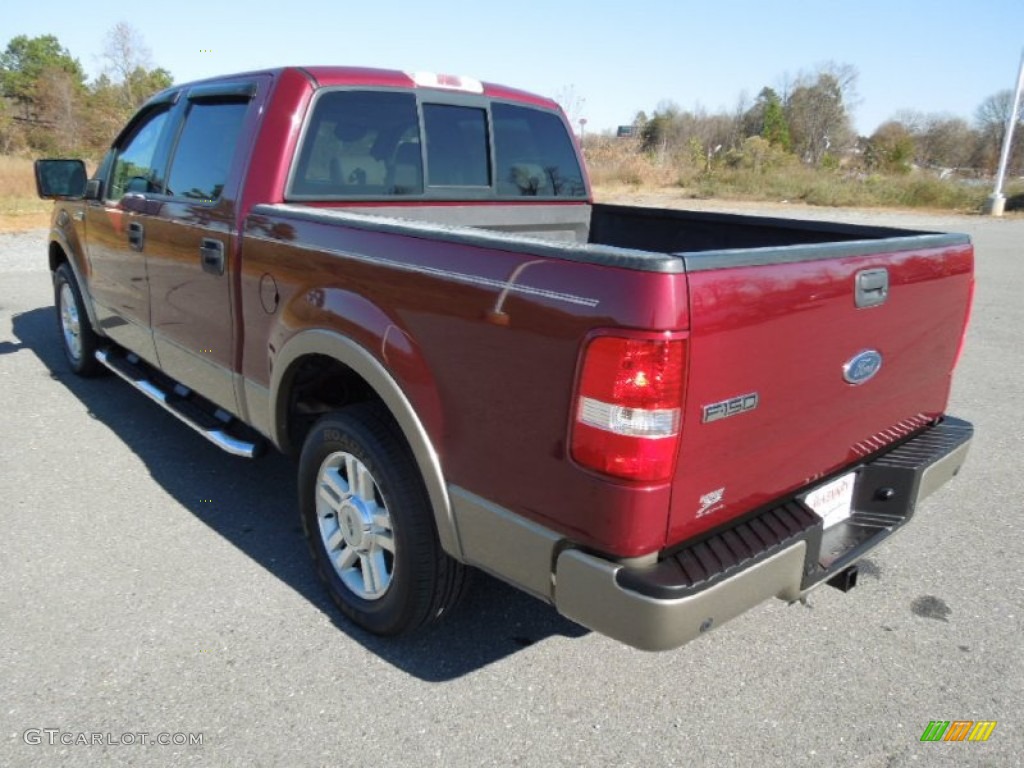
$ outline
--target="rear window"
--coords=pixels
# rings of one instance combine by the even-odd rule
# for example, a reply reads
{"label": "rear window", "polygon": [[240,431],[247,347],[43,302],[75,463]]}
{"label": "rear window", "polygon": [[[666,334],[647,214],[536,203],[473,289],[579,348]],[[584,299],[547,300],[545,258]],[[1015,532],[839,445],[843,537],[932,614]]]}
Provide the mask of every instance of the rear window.
{"label": "rear window", "polygon": [[482,109],[448,105],[424,104],[423,109],[427,148],[428,186],[490,186],[490,163],[489,159],[486,111]]}
{"label": "rear window", "polygon": [[486,98],[460,98],[457,103],[440,103],[436,93],[430,92],[431,102],[418,103],[416,93],[399,91],[332,90],[319,95],[303,135],[287,193],[291,199],[321,199],[376,198],[413,195],[443,199],[481,199],[499,197],[586,197],[586,191],[573,144],[561,119],[555,114],[525,107],[489,103]]}

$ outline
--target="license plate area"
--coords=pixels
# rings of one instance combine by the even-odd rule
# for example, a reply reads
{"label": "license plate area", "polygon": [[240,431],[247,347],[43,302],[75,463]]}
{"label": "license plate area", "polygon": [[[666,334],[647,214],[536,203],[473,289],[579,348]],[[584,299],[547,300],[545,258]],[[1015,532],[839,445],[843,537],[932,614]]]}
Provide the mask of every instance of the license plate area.
{"label": "license plate area", "polygon": [[823,529],[828,529],[850,518],[852,513],[854,493],[858,473],[854,471],[845,474],[826,483],[821,485],[802,496],[801,500],[817,514],[822,519]]}

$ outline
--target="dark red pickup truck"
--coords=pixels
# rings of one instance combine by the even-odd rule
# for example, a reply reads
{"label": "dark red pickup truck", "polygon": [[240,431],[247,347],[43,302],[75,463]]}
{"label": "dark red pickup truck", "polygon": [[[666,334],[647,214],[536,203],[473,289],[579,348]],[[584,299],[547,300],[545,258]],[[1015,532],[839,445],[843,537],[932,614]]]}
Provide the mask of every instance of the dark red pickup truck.
{"label": "dark red pickup truck", "polygon": [[771,596],[794,601],[822,582],[850,589],[858,559],[907,522],[927,496],[960,470],[972,436],[971,426],[944,413],[973,293],[973,249],[967,236],[594,204],[575,141],[554,101],[465,78],[322,66],[253,72],[173,87],[150,100],[123,130],[91,180],[79,161],[38,161],[40,195],[57,198],[49,244],[60,332],[69,365],[84,376],[109,368],[228,452],[251,457],[266,443],[299,457],[299,506],[317,568],[344,614],[381,635],[409,631],[443,614],[463,592],[467,565],[477,566],[553,604],[564,616],[645,650],[676,647]]}

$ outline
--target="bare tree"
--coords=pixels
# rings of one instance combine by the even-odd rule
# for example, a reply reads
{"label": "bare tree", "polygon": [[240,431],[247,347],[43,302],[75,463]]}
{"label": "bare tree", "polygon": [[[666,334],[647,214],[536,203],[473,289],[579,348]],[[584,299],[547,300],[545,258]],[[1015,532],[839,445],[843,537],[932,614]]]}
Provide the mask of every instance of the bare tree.
{"label": "bare tree", "polygon": [[923,167],[947,171],[969,168],[977,150],[981,136],[964,119],[946,113],[925,113],[913,110],[902,110],[896,113],[894,120],[902,124],[914,139],[916,163]]}
{"label": "bare tree", "polygon": [[738,95],[734,109],[733,116],[733,129],[728,144],[730,149],[737,148],[742,142],[745,137],[744,127],[746,115],[752,107],[752,103],[749,94],[746,90],[742,90]]}
{"label": "bare tree", "polygon": [[829,63],[820,66],[817,72],[812,76],[803,75],[798,79],[786,103],[786,110],[794,149],[805,161],[817,165],[827,154],[837,152],[849,146],[855,138],[851,123],[850,108],[857,100],[856,89],[857,71],[852,65]]}
{"label": "bare tree", "polygon": [[1000,126],[1004,128],[1008,122],[1013,105],[1013,93],[1007,89],[991,95],[985,99],[977,109],[974,117],[980,128],[985,129],[994,126]]}
{"label": "bare tree", "polygon": [[963,119],[950,116],[930,115],[925,124],[924,128],[917,140],[921,164],[953,169],[969,166],[975,148],[978,142],[978,136]]}
{"label": "bare tree", "polygon": [[116,24],[107,34],[105,47],[102,56],[106,63],[106,71],[114,82],[121,86],[128,106],[133,108],[138,105],[139,97],[136,93],[133,81],[138,70],[148,70],[151,64],[151,51],[146,45],[140,32],[128,23],[123,21]]}
{"label": "bare tree", "polygon": [[819,66],[819,71],[829,75],[837,82],[846,109],[851,114],[861,102],[861,98],[857,89],[859,77],[859,73],[855,65],[839,62],[829,61]]}
{"label": "bare tree", "polygon": [[797,79],[790,72],[784,72],[782,75],[778,76],[775,88],[768,90],[773,90],[778,96],[782,105],[787,107],[791,95],[795,88]]}
{"label": "bare tree", "polygon": [[6,155],[13,154],[21,149],[24,144],[24,137],[22,129],[17,124],[10,114],[6,103],[4,99],[0,98],[0,155]]}
{"label": "bare tree", "polygon": [[571,84],[559,89],[554,96],[554,100],[561,106],[574,130],[579,123],[579,120],[584,117],[584,112],[586,101],[584,97],[580,96],[576,89],[575,85]]}
{"label": "bare tree", "polygon": [[[1013,108],[1013,94],[1008,89],[987,97],[977,109],[975,115],[975,122],[981,136],[978,151],[977,160],[990,171],[995,171],[1006,130]],[[1024,153],[1020,151],[1024,142],[1015,142],[1017,151],[1011,153],[1011,166],[1019,168],[1021,164],[1020,155]],[[1024,113],[1017,115],[1018,122],[1024,122]]]}
{"label": "bare tree", "polygon": [[79,150],[81,138],[80,133],[81,89],[72,75],[58,68],[48,68],[41,73],[35,85],[35,100],[38,106],[38,123],[33,128],[33,144],[45,150],[62,154],[72,153]]}
{"label": "bare tree", "polygon": [[722,113],[709,115],[703,108],[699,107],[692,113],[684,113],[683,118],[684,134],[687,138],[691,153],[691,161],[706,173],[710,173],[716,158],[728,151],[738,139],[735,116]]}

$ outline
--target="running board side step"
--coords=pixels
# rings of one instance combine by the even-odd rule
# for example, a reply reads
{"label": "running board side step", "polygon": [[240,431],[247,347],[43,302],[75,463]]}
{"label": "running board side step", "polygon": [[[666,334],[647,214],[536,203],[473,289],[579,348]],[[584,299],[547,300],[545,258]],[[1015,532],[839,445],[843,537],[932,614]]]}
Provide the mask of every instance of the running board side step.
{"label": "running board side step", "polygon": [[[162,407],[172,415],[227,453],[244,458],[255,458],[263,453],[266,445],[264,440],[253,433],[253,439],[230,434],[231,426],[252,432],[226,412],[218,408],[180,384],[168,388],[154,382],[157,378],[145,363],[133,353],[125,353],[116,348],[105,348],[95,351],[95,358],[114,373]],[[161,379],[170,382],[166,377],[159,375]]]}

